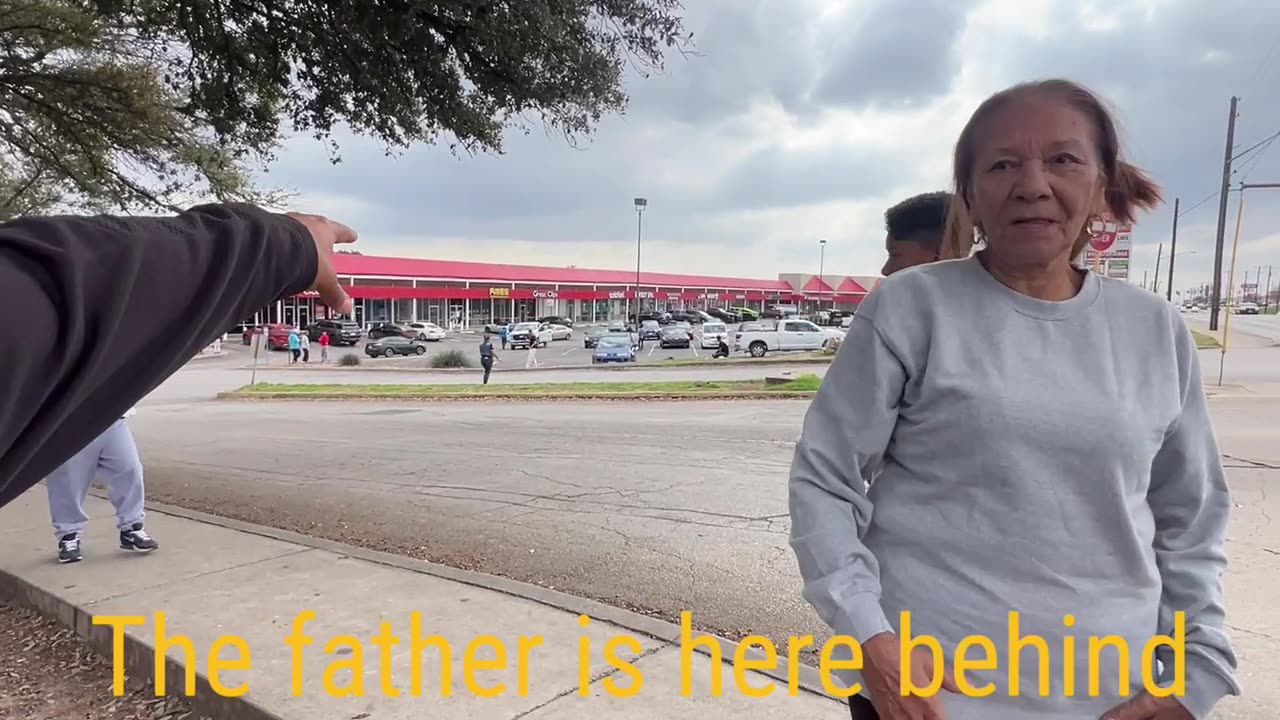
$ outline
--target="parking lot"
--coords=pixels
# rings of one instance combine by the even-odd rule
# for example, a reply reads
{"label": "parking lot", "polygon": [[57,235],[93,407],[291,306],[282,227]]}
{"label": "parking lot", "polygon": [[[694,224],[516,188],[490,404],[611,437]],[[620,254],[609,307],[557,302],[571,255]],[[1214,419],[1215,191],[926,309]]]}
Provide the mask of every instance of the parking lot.
{"label": "parking lot", "polygon": [[[387,357],[371,357],[364,351],[367,339],[363,339],[355,346],[331,346],[329,350],[329,363],[336,363],[343,354],[356,353],[361,359],[361,365],[367,367],[421,368],[429,366],[433,355],[452,350],[459,350],[466,354],[472,365],[479,366],[479,347],[483,333],[477,332],[449,332],[443,340],[422,342],[426,352],[422,355]],[[574,326],[572,338],[552,341],[547,347],[536,349],[535,356],[538,365],[545,367],[591,365],[592,350],[584,347],[583,336],[588,326]],[[658,341],[646,340],[636,362],[641,363],[683,359],[710,359],[715,349],[698,347],[701,339],[700,329],[694,326],[695,336],[690,348],[661,348]],[[490,338],[498,353],[500,366],[514,366],[524,367],[528,358],[528,351],[523,349],[503,351],[497,335]],[[288,351],[281,350],[263,354],[258,363],[273,366],[288,364]],[[319,363],[320,347],[314,341],[310,346],[312,364]]]}

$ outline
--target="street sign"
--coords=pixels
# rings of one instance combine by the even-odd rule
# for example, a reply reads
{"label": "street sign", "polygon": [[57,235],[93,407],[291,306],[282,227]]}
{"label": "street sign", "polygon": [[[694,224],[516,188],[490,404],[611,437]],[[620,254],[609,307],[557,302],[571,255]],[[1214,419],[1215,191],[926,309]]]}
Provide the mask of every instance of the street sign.
{"label": "street sign", "polygon": [[[1108,216],[1101,221],[1094,221],[1090,226],[1091,239],[1086,247],[1082,263],[1084,267],[1101,269],[1110,277],[1128,278],[1128,261],[1131,255],[1131,238],[1133,228],[1131,224],[1123,224]],[[1118,274],[1113,274],[1110,269],[1104,270],[1114,261],[1125,261],[1115,269]]]}

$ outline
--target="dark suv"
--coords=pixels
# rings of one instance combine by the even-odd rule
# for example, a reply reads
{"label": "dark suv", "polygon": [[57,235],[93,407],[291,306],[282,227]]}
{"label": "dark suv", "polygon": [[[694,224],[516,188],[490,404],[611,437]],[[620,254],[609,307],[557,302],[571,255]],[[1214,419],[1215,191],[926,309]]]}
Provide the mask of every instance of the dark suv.
{"label": "dark suv", "polygon": [[372,325],[368,332],[368,338],[372,340],[390,337],[405,337],[412,338],[416,337],[416,332],[403,324],[388,322],[379,322]]}
{"label": "dark suv", "polygon": [[313,342],[318,342],[322,333],[327,332],[332,345],[355,345],[360,341],[362,334],[360,327],[352,321],[332,319],[322,319],[311,324],[308,329],[308,339]]}

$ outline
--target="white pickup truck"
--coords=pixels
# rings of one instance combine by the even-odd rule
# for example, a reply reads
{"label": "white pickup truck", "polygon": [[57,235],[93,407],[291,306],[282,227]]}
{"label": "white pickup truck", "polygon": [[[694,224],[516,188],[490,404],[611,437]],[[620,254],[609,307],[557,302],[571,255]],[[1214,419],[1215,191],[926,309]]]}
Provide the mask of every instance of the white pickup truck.
{"label": "white pickup truck", "polygon": [[735,332],[734,347],[735,352],[747,352],[753,357],[763,357],[770,352],[815,351],[823,349],[831,339],[831,334],[815,324],[805,320],[785,319],[778,322],[777,328],[773,330],[750,330]]}

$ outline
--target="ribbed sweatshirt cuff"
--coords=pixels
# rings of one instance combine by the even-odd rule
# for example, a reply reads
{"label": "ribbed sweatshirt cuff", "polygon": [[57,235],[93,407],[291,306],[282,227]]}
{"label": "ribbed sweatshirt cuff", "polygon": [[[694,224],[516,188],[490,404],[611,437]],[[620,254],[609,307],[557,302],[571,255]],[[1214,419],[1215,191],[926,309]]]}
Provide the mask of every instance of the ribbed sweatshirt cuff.
{"label": "ribbed sweatshirt cuff", "polygon": [[[1228,695],[1239,695],[1239,690],[1232,681],[1223,677],[1211,663],[1200,656],[1188,654],[1186,658],[1185,683],[1185,694],[1176,698],[1197,720],[1205,720],[1218,702]],[[1161,686],[1173,685],[1175,667],[1168,665],[1162,671]]]}
{"label": "ribbed sweatshirt cuff", "polygon": [[833,628],[838,634],[850,636],[860,644],[864,644],[873,637],[884,632],[894,632],[894,628],[883,611],[878,594],[866,592],[855,595],[842,602],[842,617],[835,623]]}

